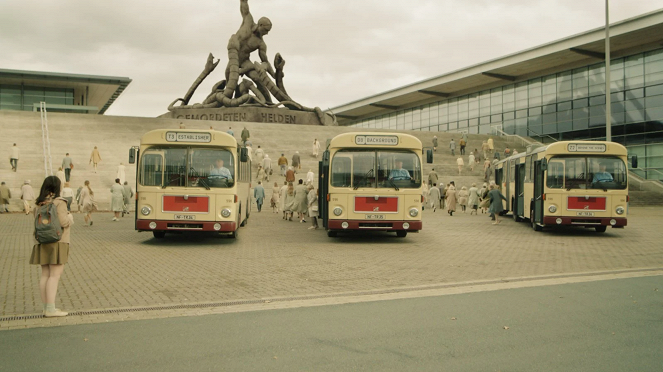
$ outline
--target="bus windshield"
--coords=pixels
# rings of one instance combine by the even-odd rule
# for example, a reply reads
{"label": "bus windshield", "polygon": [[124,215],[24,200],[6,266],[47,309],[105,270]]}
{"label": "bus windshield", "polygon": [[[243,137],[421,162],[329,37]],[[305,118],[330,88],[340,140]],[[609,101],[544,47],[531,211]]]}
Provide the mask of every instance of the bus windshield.
{"label": "bus windshield", "polygon": [[350,187],[357,188],[361,187],[376,188],[421,188],[421,165],[418,156],[412,151],[354,150],[341,150],[335,153],[331,165],[331,187]]}
{"label": "bus windshield", "polygon": [[144,186],[181,187],[229,188],[233,186],[235,177],[235,167],[233,155],[230,150],[205,147],[152,147],[144,151],[141,157],[139,183]]}
{"label": "bus windshield", "polygon": [[547,172],[547,179],[546,183],[548,188],[557,189],[602,189],[606,190],[611,189],[617,189],[622,190],[627,188],[627,171],[624,163],[619,157],[595,156],[588,156],[584,157],[574,156],[552,157],[548,163]]}

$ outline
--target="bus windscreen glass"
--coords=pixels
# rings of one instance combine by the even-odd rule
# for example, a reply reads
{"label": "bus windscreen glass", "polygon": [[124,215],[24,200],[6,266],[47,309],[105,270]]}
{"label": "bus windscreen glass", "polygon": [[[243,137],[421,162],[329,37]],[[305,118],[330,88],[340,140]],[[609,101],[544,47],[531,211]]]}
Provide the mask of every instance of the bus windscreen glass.
{"label": "bus windscreen glass", "polygon": [[200,148],[194,147],[151,147],[142,153],[140,168],[140,184],[145,186],[180,187],[228,188],[233,186],[235,177],[234,157],[230,151],[223,149]]}
{"label": "bus windscreen glass", "polygon": [[419,188],[421,184],[421,166],[418,155],[410,151],[386,151],[364,150],[342,150],[335,153],[331,165],[331,186],[335,187],[398,188]]}
{"label": "bus windscreen glass", "polygon": [[622,190],[627,188],[627,171],[624,163],[620,158],[603,156],[590,156],[584,157],[573,156],[569,157],[552,157],[548,163],[546,184],[548,188],[555,189],[613,189]]}

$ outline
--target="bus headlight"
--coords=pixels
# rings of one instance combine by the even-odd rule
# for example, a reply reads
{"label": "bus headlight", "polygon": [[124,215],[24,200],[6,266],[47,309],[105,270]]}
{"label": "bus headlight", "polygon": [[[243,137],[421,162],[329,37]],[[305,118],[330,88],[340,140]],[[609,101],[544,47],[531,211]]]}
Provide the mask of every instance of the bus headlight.
{"label": "bus headlight", "polygon": [[221,224],[217,223],[216,222],[213,226],[214,230],[219,231],[221,228]]}
{"label": "bus headlight", "polygon": [[409,215],[412,217],[416,217],[419,213],[418,209],[414,208],[412,208],[411,210],[410,208]]}
{"label": "bus headlight", "polygon": [[408,228],[410,227],[409,223],[405,222],[404,224],[403,222],[403,226],[402,224],[404,230],[410,229]]}
{"label": "bus headlight", "polygon": [[149,223],[149,228],[154,230],[155,228],[156,230],[157,224],[157,223],[153,221]]}
{"label": "bus headlight", "polygon": [[618,206],[615,211],[618,215],[620,215],[624,214],[625,210],[622,206]]}
{"label": "bus headlight", "polygon": [[554,205],[550,205],[548,209],[550,213],[555,213],[557,211],[557,207]]}
{"label": "bus headlight", "polygon": [[151,207],[147,206],[143,206],[141,209],[141,215],[142,213],[145,217],[146,216],[150,214],[152,210]]}
{"label": "bus headlight", "polygon": [[227,218],[231,215],[231,213],[230,209],[226,209],[228,208],[224,209],[221,212],[222,217]]}
{"label": "bus headlight", "polygon": [[609,221],[611,226],[615,226],[617,223],[618,222],[614,219],[612,219]]}
{"label": "bus headlight", "polygon": [[342,208],[339,207],[335,207],[333,210],[334,215],[339,216],[343,213]]}
{"label": "bus headlight", "polygon": [[344,221],[341,225],[343,229],[347,229],[349,226],[348,222]]}

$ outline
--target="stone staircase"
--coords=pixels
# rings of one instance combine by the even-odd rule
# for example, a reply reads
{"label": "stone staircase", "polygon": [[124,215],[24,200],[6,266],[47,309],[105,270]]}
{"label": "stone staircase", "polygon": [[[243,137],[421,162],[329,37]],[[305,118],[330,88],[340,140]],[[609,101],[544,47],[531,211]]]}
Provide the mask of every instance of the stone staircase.
{"label": "stone staircase", "polygon": [[[318,159],[312,156],[312,142],[317,137],[323,148],[328,140],[341,133],[368,131],[360,128],[256,123],[245,123],[191,120],[48,113],[53,173],[60,165],[65,154],[69,152],[75,166],[71,176],[71,186],[74,190],[86,180],[90,181],[101,211],[110,208],[110,188],[115,179],[118,165],[122,162],[126,165],[126,179],[130,185],[135,185],[135,166],[127,164],[130,146],[138,145],[141,136],[150,130],[166,128],[178,129],[181,122],[188,129],[209,129],[211,124],[215,130],[226,131],[231,126],[237,139],[245,126],[250,132],[254,151],[258,145],[273,159],[274,174],[266,188],[269,194],[274,181],[283,183],[284,178],[280,176],[276,161],[283,152],[290,162],[295,151],[299,151],[302,167],[296,178],[304,178],[310,168],[315,173],[317,182]],[[17,197],[24,180],[30,179],[36,194],[45,176],[42,147],[41,121],[39,113],[14,111],[0,111],[0,122],[3,134],[0,138],[0,148],[4,149],[7,161],[0,165],[0,179],[6,183]],[[432,164],[424,164],[424,180],[434,167],[443,182],[455,181],[457,187],[469,187],[474,182],[480,185],[483,181],[483,163],[477,164],[472,173],[467,165],[470,151],[481,148],[482,141],[489,139],[488,135],[468,135],[468,144],[464,158],[466,166],[459,177],[456,162],[457,156],[451,156],[448,145],[452,137],[458,143],[460,135],[455,133],[404,131],[420,139],[425,146],[431,147],[433,136],[437,135],[439,145]],[[8,160],[10,148],[15,141],[21,152],[17,172],[12,172]],[[93,173],[93,166],[88,164],[93,147],[98,146],[102,159],[97,173]],[[507,137],[493,136],[496,150],[502,152],[507,144]],[[11,202],[11,211],[22,210],[22,203],[16,196]],[[390,132],[387,130],[369,130],[376,132]],[[254,175],[258,164],[254,162]],[[459,154],[458,144],[455,155]],[[517,148],[520,153],[525,148]]]}

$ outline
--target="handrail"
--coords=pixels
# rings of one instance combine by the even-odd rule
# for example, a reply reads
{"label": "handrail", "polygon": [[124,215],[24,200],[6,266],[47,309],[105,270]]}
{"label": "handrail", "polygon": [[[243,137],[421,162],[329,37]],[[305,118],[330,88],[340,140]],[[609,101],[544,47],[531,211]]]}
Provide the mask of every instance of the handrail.
{"label": "handrail", "polygon": [[491,126],[491,130],[495,131],[497,135],[498,134],[509,138],[515,138],[520,140],[524,147],[527,147],[527,145],[531,145],[539,142],[535,141],[531,141],[525,138],[518,135],[508,134],[505,132],[499,129],[495,126]]}
{"label": "handrail", "polygon": [[559,141],[559,140],[549,135],[545,135],[539,134],[536,132],[528,128],[527,127],[527,131],[532,133],[540,137],[547,137],[551,139],[555,142]]}
{"label": "handrail", "polygon": [[662,172],[658,170],[660,168],[654,168],[649,167],[645,168],[630,168],[630,170],[637,170],[646,172],[653,171],[663,176],[663,172]]}

